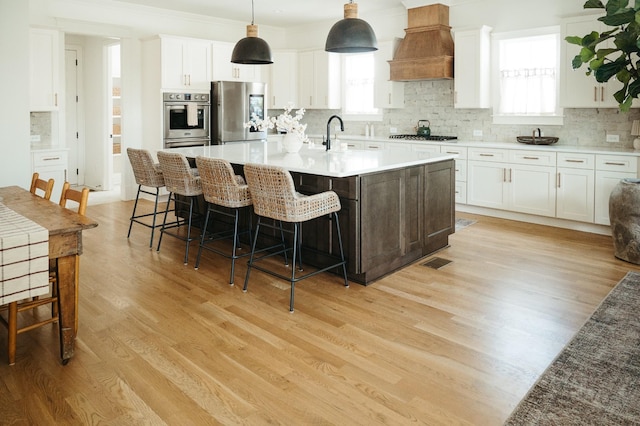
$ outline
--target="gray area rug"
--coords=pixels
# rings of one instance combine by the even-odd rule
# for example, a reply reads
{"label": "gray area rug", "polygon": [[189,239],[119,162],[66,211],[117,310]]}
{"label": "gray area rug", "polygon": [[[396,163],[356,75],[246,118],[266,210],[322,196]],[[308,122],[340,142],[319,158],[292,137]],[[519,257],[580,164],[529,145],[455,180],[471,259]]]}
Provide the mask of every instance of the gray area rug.
{"label": "gray area rug", "polygon": [[614,288],[570,342],[543,374],[506,421],[504,425],[640,425],[640,274],[630,271]]}

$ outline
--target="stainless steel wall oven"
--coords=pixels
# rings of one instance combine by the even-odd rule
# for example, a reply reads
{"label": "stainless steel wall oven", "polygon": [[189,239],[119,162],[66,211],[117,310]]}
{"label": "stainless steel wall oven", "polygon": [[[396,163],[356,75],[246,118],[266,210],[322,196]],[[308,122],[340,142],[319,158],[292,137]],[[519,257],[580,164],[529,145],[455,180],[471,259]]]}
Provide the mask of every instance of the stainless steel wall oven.
{"label": "stainless steel wall oven", "polygon": [[210,93],[197,94],[189,93],[163,93],[164,148],[170,148],[194,146],[202,146],[210,144]]}

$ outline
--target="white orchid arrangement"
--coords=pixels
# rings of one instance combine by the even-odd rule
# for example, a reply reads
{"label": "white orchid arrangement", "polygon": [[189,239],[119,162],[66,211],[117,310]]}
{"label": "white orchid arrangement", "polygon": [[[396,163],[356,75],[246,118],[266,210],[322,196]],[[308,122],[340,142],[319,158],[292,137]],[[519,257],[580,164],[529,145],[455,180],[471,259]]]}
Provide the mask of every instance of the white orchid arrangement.
{"label": "white orchid arrangement", "polygon": [[308,142],[308,138],[305,134],[307,124],[299,123],[306,111],[303,108],[296,110],[294,116],[290,115],[293,108],[291,103],[285,108],[283,113],[276,117],[267,117],[264,119],[259,119],[254,113],[251,121],[244,123],[244,128],[249,128],[253,127],[261,131],[269,129],[277,129],[278,132],[283,132],[289,134],[293,134],[299,137],[304,142]]}

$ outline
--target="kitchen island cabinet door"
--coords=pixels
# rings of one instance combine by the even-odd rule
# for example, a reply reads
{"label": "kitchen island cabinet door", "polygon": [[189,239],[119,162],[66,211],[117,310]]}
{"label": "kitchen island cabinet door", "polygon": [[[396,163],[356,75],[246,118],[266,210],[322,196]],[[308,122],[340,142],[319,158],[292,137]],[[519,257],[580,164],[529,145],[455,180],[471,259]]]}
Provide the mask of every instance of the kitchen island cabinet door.
{"label": "kitchen island cabinet door", "polygon": [[361,256],[362,254],[361,265],[363,271],[374,270],[382,265],[388,264],[400,258],[405,254],[404,239],[405,205],[405,170],[394,170],[388,172],[384,172],[361,176],[361,229],[369,231],[362,233]]}
{"label": "kitchen island cabinet door", "polygon": [[423,200],[424,206],[421,215],[424,219],[424,235],[422,239],[422,254],[427,255],[448,245],[448,236],[455,232],[455,164],[454,159],[444,162],[425,165]]}

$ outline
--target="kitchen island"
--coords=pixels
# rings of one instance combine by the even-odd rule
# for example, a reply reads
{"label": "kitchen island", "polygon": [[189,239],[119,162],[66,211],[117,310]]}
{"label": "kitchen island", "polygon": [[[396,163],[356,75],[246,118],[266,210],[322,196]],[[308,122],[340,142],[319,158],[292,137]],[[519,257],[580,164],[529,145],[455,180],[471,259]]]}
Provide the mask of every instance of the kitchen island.
{"label": "kitchen island", "polygon": [[[250,162],[280,166],[291,171],[298,192],[309,194],[332,190],[339,195],[342,207],[339,215],[349,279],[366,285],[389,273],[448,245],[448,236],[455,231],[455,214],[454,185],[455,179],[454,154],[418,154],[413,152],[388,150],[372,151],[359,150],[325,151],[324,147],[313,149],[306,145],[297,154],[286,153],[277,141],[262,141],[210,146],[172,149],[192,159],[199,155],[225,159],[233,164],[238,173],[242,173],[242,166]],[[338,250],[335,226],[327,217],[307,223],[303,226],[304,261],[310,263],[323,263],[323,253],[336,254]]]}

